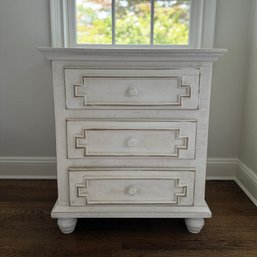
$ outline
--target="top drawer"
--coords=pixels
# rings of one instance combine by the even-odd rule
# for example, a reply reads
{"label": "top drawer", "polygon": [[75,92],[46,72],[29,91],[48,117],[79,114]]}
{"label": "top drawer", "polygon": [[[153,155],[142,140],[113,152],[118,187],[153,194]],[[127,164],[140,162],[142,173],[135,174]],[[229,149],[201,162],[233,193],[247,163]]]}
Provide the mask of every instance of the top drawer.
{"label": "top drawer", "polygon": [[198,97],[199,91],[199,69],[189,69],[151,70],[105,70],[70,68],[65,68],[66,109],[87,109],[98,108],[102,109],[125,108],[155,108],[157,107],[167,109],[197,109],[199,101]]}

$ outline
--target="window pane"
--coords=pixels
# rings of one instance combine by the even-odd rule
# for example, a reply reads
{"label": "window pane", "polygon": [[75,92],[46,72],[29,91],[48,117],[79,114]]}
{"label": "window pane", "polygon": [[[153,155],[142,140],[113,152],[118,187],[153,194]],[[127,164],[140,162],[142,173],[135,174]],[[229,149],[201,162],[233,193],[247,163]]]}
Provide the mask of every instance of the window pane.
{"label": "window pane", "polygon": [[76,39],[78,44],[112,44],[112,29],[111,4],[111,0],[76,0],[76,27],[77,25],[76,33],[77,31]]}
{"label": "window pane", "polygon": [[189,38],[190,6],[190,0],[155,0],[154,19],[154,44],[166,44],[181,45],[185,45],[189,43]]}
{"label": "window pane", "polygon": [[151,7],[150,0],[116,0],[115,5],[116,24],[115,33],[115,38],[116,44],[150,44],[150,21],[151,17],[150,13]]}

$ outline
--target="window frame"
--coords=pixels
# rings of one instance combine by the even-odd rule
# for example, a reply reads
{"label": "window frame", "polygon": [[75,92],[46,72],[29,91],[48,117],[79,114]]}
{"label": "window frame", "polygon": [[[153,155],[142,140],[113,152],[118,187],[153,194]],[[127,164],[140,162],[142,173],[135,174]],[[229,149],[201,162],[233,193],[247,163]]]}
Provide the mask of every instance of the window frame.
{"label": "window frame", "polygon": [[108,47],[110,48],[114,46],[117,47],[131,47],[138,48],[142,47],[181,48],[213,48],[214,35],[215,31],[216,3],[216,0],[191,0],[190,20],[189,39],[189,45],[151,45],[153,44],[145,45],[126,45],[100,44],[78,44],[75,42],[76,38],[75,21],[75,0],[50,0],[50,10],[51,32],[51,39],[52,47],[76,48],[91,47]]}

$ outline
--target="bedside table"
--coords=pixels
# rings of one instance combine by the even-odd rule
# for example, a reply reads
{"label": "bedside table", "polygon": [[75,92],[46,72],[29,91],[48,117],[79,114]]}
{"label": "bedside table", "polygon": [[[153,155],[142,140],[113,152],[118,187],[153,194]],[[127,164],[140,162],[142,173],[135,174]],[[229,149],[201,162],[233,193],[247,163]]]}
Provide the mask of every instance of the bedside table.
{"label": "bedside table", "polygon": [[52,61],[56,130],[58,199],[52,211],[52,217],[58,219],[58,225],[63,233],[71,233],[76,225],[77,218],[97,217],[112,218],[185,218],[188,230],[193,233],[199,233],[204,224],[204,218],[211,218],[211,213],[205,201],[205,184],[211,79],[213,62],[225,53],[225,49],[187,49],[145,48],[137,49],[116,47],[118,48],[90,48],[76,49],[40,48],[41,54]]}

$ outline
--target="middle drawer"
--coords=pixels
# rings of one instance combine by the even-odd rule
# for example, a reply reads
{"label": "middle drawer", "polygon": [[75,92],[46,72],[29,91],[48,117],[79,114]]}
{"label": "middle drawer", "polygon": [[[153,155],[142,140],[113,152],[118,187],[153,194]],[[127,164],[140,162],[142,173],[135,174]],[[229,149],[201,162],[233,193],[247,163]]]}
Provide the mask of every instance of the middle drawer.
{"label": "middle drawer", "polygon": [[196,121],[117,121],[95,120],[67,120],[67,134],[68,158],[104,157],[105,156],[113,157],[126,156],[136,157],[145,156],[166,156],[178,159],[195,159],[195,149],[196,131],[197,125]]}

